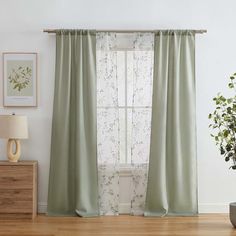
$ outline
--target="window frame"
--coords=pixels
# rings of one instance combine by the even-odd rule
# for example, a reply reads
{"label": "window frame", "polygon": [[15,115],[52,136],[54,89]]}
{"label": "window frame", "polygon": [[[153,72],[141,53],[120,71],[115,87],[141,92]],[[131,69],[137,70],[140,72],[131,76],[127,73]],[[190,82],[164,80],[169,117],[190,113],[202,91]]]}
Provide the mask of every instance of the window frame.
{"label": "window frame", "polygon": [[[118,105],[116,106],[97,106],[97,109],[118,109],[118,112],[120,109],[124,109],[125,120],[124,124],[125,124],[125,150],[125,157],[123,158],[122,159],[120,155],[119,157],[119,168],[122,172],[122,173],[126,175],[127,174],[129,175],[133,165],[136,163],[132,164],[132,162],[131,158],[129,162],[128,157],[128,110],[137,109],[152,109],[152,106],[132,106],[128,105],[128,63],[127,56],[128,52],[132,52],[133,50],[129,48],[120,48],[112,51],[120,52],[124,52],[125,66],[124,80],[125,84],[124,89],[125,87],[124,96],[125,94],[124,102],[125,102],[123,106]],[[125,162],[124,162],[120,160],[125,160]],[[132,149],[132,144],[130,148]],[[142,50],[140,51],[144,51],[146,50]],[[148,163],[144,163],[142,164],[146,164]]]}

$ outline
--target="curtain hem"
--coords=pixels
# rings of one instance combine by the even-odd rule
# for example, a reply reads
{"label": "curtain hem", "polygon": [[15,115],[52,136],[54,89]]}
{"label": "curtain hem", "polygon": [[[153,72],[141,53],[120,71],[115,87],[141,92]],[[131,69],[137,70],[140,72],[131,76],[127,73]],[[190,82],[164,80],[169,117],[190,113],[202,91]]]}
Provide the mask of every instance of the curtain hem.
{"label": "curtain hem", "polygon": [[196,217],[198,216],[198,212],[194,213],[169,213],[165,214],[159,213],[155,213],[145,212],[144,215],[144,217],[191,217],[196,216]]}

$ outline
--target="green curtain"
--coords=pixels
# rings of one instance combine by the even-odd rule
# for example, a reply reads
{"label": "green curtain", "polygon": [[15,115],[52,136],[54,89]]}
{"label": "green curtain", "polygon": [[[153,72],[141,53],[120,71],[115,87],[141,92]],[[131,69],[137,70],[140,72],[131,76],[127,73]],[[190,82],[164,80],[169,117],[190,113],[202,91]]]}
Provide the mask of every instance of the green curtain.
{"label": "green curtain", "polygon": [[51,156],[48,199],[48,215],[77,215],[86,217],[98,215],[98,192],[97,169],[96,111],[96,38],[95,31],[81,30],[59,30],[56,35],[56,60],[55,83],[51,146]]}
{"label": "green curtain", "polygon": [[160,31],[155,33],[153,96],[150,155],[149,170],[146,203],[145,216],[184,215],[192,215],[197,214],[198,210],[197,201],[196,140],[195,99],[195,35],[194,31]]}

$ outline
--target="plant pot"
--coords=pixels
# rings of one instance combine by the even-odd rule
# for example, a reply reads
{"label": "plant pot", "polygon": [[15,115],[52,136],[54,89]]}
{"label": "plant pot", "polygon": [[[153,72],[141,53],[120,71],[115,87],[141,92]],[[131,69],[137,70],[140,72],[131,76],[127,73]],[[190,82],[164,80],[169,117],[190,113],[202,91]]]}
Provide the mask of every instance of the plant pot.
{"label": "plant pot", "polygon": [[234,203],[230,203],[230,215],[229,213],[230,217],[230,220],[233,226],[236,228],[236,202],[232,202]]}

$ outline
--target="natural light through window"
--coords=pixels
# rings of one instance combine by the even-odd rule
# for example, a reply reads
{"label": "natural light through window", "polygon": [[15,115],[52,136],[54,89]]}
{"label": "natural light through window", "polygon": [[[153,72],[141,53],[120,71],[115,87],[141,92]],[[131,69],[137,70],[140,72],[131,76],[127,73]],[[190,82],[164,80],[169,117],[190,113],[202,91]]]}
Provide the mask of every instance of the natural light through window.
{"label": "natural light through window", "polygon": [[[110,113],[114,109],[118,109],[118,121],[119,125],[118,129],[119,149],[119,163],[125,166],[125,165],[133,163],[145,163],[145,161],[139,160],[131,157],[133,156],[134,145],[138,145],[143,140],[139,140],[136,144],[133,142],[134,138],[134,116],[139,119],[143,119],[142,124],[150,123],[151,106],[151,102],[152,86],[143,86],[145,83],[145,81],[138,81],[141,80],[150,80],[150,71],[148,71],[149,74],[145,76],[145,70],[148,70],[145,67],[145,61],[141,62],[142,58],[147,58],[147,54],[151,54],[149,56],[151,59],[153,51],[148,51],[120,50],[111,52],[116,55],[115,61],[116,65],[116,87],[118,99],[118,104],[112,104],[112,102],[105,106],[98,106],[98,109],[104,110],[111,109]],[[138,80],[136,77],[135,72],[137,72],[137,66],[143,65],[144,76]],[[139,89],[140,86],[143,89]],[[139,57],[139,60],[136,58]],[[112,97],[109,98],[112,100]],[[112,96],[111,94],[108,96]]]}

